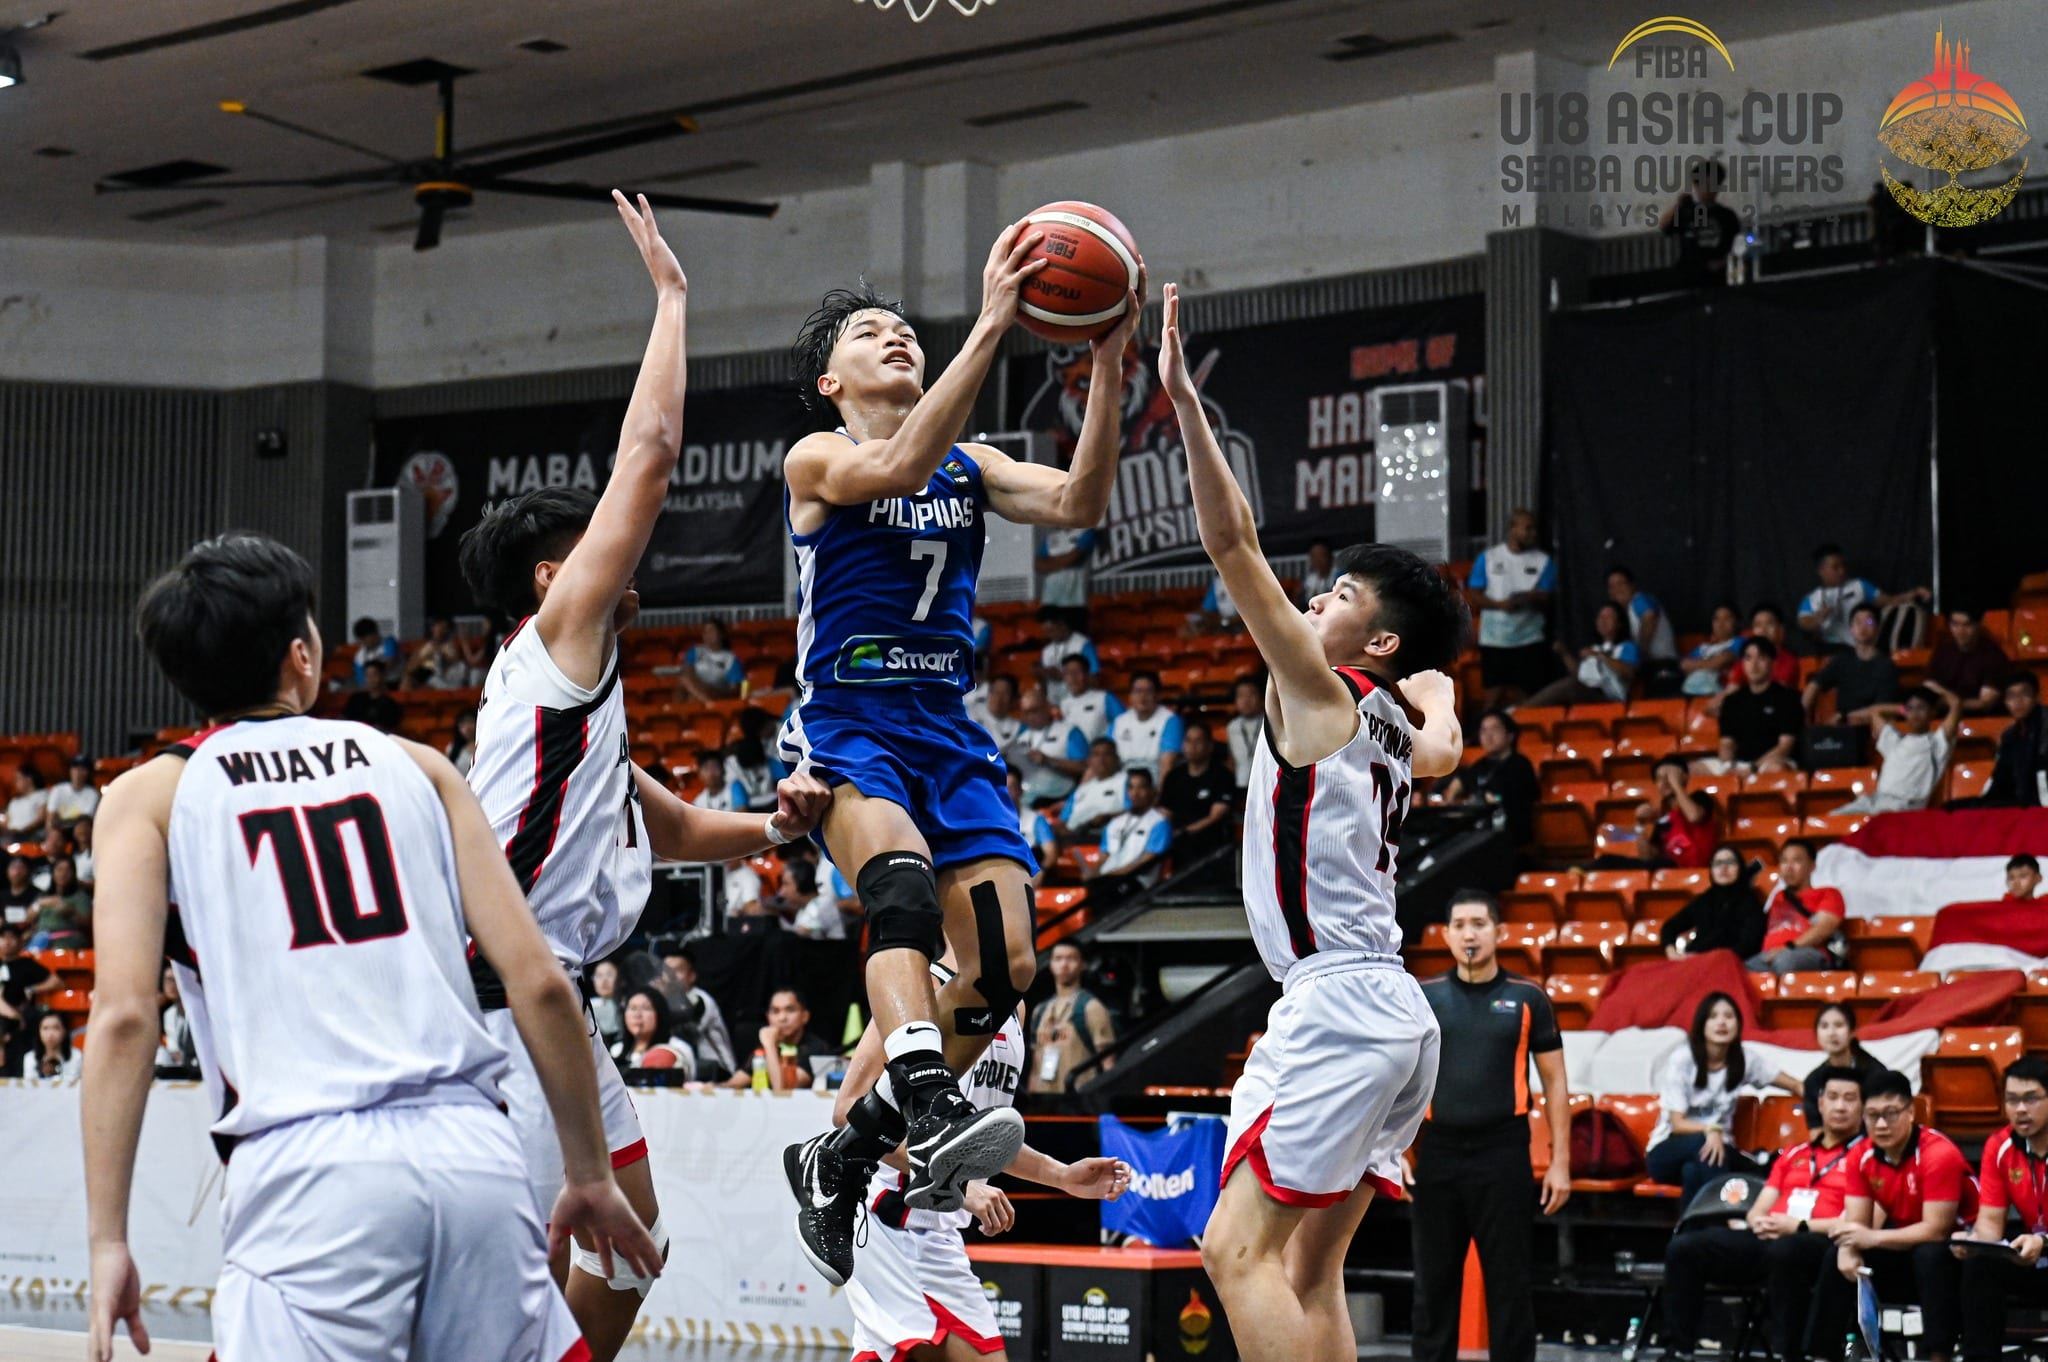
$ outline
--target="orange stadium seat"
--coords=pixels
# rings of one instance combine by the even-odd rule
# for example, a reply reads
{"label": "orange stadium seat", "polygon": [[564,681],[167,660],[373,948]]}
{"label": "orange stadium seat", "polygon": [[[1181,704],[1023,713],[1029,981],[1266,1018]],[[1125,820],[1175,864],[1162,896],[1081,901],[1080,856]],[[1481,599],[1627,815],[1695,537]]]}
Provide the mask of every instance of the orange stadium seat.
{"label": "orange stadium seat", "polygon": [[1801,1099],[1797,1096],[1772,1094],[1758,1101],[1748,1148],[1774,1151],[1808,1138],[1808,1128],[1805,1121]]}
{"label": "orange stadium seat", "polygon": [[1628,703],[1626,717],[1617,723],[1614,729],[1618,738],[1653,731],[1646,725],[1655,725],[1656,730],[1675,736],[1683,731],[1687,706],[1685,699],[1671,698],[1667,699],[1639,699]]}
{"label": "orange stadium seat", "polygon": [[1579,888],[1565,893],[1564,918],[1588,921],[1627,920],[1633,918],[1633,902],[1637,893],[1648,888],[1649,874],[1648,870],[1594,870],[1585,873]]}
{"label": "orange stadium seat", "polygon": [[1882,1009],[1895,998],[1924,992],[1940,984],[1940,975],[1914,970],[1863,971],[1858,980],[1857,993],[1851,1005],[1860,1025],[1872,1021]]}
{"label": "orange stadium seat", "polygon": [[82,1016],[90,1012],[91,1004],[90,992],[76,988],[66,988],[45,996],[44,1005],[50,1010],[68,1015]]}
{"label": "orange stadium seat", "polygon": [[1971,1027],[1944,1030],[1936,1050],[1922,1058],[1922,1091],[1932,1097],[1937,1127],[1958,1138],[1986,1135],[2003,1123],[2001,1076],[2005,1068],[2024,1053],[2022,1033],[2015,1027]]}
{"label": "orange stadium seat", "polygon": [[1761,1021],[1765,1028],[1810,1031],[1826,1003],[1837,1001],[1848,1002],[1857,996],[1858,975],[1851,971],[1797,971],[1779,976],[1777,997],[1763,1002]]}
{"label": "orange stadium seat", "polygon": [[1589,1023],[1605,987],[1607,976],[1603,974],[1554,974],[1545,979],[1545,990],[1560,1030],[1583,1030]]}
{"label": "orange stadium seat", "polygon": [[1526,733],[1535,733],[1550,741],[1553,728],[1566,717],[1566,709],[1561,706],[1521,706],[1514,710],[1514,716],[1520,728]]}
{"label": "orange stadium seat", "polygon": [[1906,915],[1873,917],[1865,919],[1851,918],[1845,926],[1848,938],[1850,962],[1858,971],[1916,971],[1931,942],[1933,920],[1932,916]]}
{"label": "orange stadium seat", "polygon": [[1578,885],[1580,875],[1575,871],[1559,872],[1526,872],[1519,875],[1513,888],[1500,896],[1503,920],[1521,921],[1551,924],[1563,917],[1566,893]]}
{"label": "orange stadium seat", "polygon": [[1613,967],[1613,950],[1628,939],[1630,927],[1626,921],[1616,919],[1599,921],[1569,920],[1561,923],[1544,950],[1544,970],[1552,974],[1581,974],[1606,973]]}
{"label": "orange stadium seat", "polygon": [[1545,949],[1557,934],[1558,928],[1546,924],[1509,922],[1501,924],[1498,952],[1502,966],[1531,979],[1541,979],[1546,972],[1543,963]]}
{"label": "orange stadium seat", "polygon": [[1407,969],[1416,976],[1426,978],[1447,972],[1453,967],[1454,961],[1450,949],[1446,943],[1443,924],[1431,923],[1425,926],[1419,941],[1404,944],[1401,952]]}
{"label": "orange stadium seat", "polygon": [[1592,810],[1608,789],[1604,784],[1580,783],[1556,786],[1536,808],[1535,826],[1537,842],[1550,854],[1567,859],[1589,855],[1593,849],[1595,827]]}
{"label": "orange stadium seat", "polygon": [[1631,925],[1628,938],[1611,952],[1613,968],[1617,971],[1639,964],[1665,959],[1665,948],[1661,939],[1662,919],[1639,916]]}
{"label": "orange stadium seat", "polygon": [[1646,1152],[1658,1121],[1661,1109],[1657,1094],[1618,1094],[1610,1093],[1598,1096],[1595,1101],[1596,1109],[1608,1111],[1617,1117],[1637,1144],[1638,1148]]}
{"label": "orange stadium seat", "polygon": [[1807,778],[1804,772],[1757,773],[1748,778],[1742,789],[1728,797],[1726,811],[1731,818],[1788,819],[1795,815],[1798,794],[1806,788]]}
{"label": "orange stadium seat", "polygon": [[1798,812],[1803,817],[1820,816],[1874,789],[1876,777],[1875,767],[1823,768],[1811,773],[1807,788],[1798,798]]}
{"label": "orange stadium seat", "polygon": [[2048,973],[2030,974],[2024,989],[2012,999],[2013,1022],[2020,1029],[2024,1045],[2029,1053],[2048,1053]]}
{"label": "orange stadium seat", "polygon": [[1993,772],[1994,763],[1988,760],[1976,761],[1965,761],[1957,760],[1949,770],[1947,798],[1951,800],[1981,796],[1986,790]]}

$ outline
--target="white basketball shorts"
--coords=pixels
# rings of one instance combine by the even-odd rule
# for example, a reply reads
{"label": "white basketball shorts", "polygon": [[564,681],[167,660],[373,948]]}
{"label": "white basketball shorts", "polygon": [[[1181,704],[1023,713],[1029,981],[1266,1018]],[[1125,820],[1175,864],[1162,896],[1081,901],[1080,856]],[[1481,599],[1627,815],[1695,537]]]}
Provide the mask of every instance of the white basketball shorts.
{"label": "white basketball shorts", "polygon": [[[486,1027],[507,1051],[510,1061],[499,1087],[523,1154],[535,1202],[545,1223],[564,1184],[563,1164],[557,1131],[531,1059],[509,1009],[493,1009],[483,1014]],[[647,1157],[646,1142],[628,1091],[611,1056],[606,1052],[586,1009],[586,1025],[595,1068],[604,1132],[615,1170]]]}
{"label": "white basketball shorts", "polygon": [[1004,1349],[1000,1328],[967,1255],[958,1229],[895,1229],[870,1218],[865,1244],[856,1249],[855,1272],[845,1291],[854,1315],[854,1362],[899,1362],[914,1348],[957,1336],[983,1356]]}

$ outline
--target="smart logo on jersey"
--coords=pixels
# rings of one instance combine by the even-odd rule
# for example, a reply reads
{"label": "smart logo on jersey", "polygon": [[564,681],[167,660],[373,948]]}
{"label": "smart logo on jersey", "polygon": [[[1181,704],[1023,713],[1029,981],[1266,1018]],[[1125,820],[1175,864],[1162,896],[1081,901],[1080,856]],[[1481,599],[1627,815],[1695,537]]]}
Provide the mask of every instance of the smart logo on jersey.
{"label": "smart logo on jersey", "polygon": [[896,684],[924,680],[956,680],[964,671],[964,651],[959,644],[928,637],[859,636],[849,640],[836,659],[833,678],[844,684]]}

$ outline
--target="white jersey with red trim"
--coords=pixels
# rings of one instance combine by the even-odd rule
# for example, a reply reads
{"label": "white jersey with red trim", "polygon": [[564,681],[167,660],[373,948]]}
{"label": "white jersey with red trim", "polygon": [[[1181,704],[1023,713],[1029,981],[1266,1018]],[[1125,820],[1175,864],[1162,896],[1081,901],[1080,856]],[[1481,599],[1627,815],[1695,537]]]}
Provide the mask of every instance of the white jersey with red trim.
{"label": "white jersey with red trim", "polygon": [[651,882],[652,860],[633,772],[617,648],[596,688],[578,687],[560,672],[529,617],[506,638],[486,678],[479,712],[475,762],[468,777],[550,945],[564,964],[575,970],[612,952],[630,935],[645,907]]}
{"label": "white jersey with red trim", "polygon": [[206,1083],[221,1114],[212,1129],[224,1158],[233,1141],[302,1118],[389,1105],[495,1101],[508,1057],[483,1026],[465,960],[466,939],[453,844],[444,806],[429,777],[395,741],[362,723],[289,716],[224,725],[169,749],[184,761],[169,820],[166,952],[174,964]]}
{"label": "white jersey with red trim", "polygon": [[1395,956],[1403,942],[1394,909],[1400,826],[1411,796],[1414,729],[1393,689],[1358,668],[1335,669],[1355,698],[1360,723],[1353,738],[1336,752],[1309,766],[1291,766],[1278,757],[1269,723],[1257,747],[1248,783],[1243,845],[1243,886],[1249,922],[1257,948],[1273,977],[1284,980],[1291,965],[1318,952],[1353,951]]}

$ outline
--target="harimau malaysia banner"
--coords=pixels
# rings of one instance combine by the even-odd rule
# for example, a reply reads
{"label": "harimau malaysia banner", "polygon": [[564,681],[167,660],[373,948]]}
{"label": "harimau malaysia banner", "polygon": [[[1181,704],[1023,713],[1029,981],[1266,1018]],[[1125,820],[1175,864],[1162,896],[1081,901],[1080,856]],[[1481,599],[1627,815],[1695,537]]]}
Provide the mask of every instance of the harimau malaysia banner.
{"label": "harimau malaysia banner", "polygon": [[[1188,354],[1212,424],[1257,517],[1262,545],[1269,554],[1299,553],[1320,537],[1340,546],[1373,538],[1374,464],[1369,395],[1377,388],[1440,381],[1452,383],[1452,402],[1465,402],[1475,487],[1481,436],[1479,390],[1484,370],[1484,299],[1475,294],[1420,305],[1187,335]],[[1197,562],[1202,558],[1175,414],[1158,382],[1155,350],[1148,346],[1125,357],[1124,448],[1109,510],[1097,536],[1093,567],[1098,576]],[[1068,466],[1083,419],[1092,360],[1087,347],[1055,347],[1007,362],[1008,427],[1050,435],[1057,464]]]}
{"label": "harimau malaysia banner", "polygon": [[[692,392],[687,399],[682,450],[664,509],[638,571],[637,586],[644,608],[745,604],[778,601],[783,589],[782,463],[788,448],[806,430],[800,403],[787,386]],[[488,504],[511,494],[545,486],[576,487],[601,495],[615,454],[626,404],[621,399],[379,421],[376,428],[376,484],[389,487],[407,479],[422,492],[426,511],[426,607],[433,614],[465,613],[477,608],[457,566],[459,541]]]}

